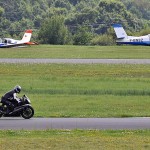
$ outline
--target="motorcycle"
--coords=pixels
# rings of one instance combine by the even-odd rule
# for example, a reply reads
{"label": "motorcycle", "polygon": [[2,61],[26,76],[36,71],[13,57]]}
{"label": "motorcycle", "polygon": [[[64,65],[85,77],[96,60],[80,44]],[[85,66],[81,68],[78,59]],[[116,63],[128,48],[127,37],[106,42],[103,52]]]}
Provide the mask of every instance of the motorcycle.
{"label": "motorcycle", "polygon": [[21,116],[25,119],[31,119],[29,118],[33,117],[34,113],[34,110],[32,106],[31,107],[31,102],[29,98],[25,95],[23,95],[21,99],[20,97],[20,102],[18,103],[13,103],[14,107],[14,110],[13,111],[8,113],[9,114],[6,114],[7,108],[7,106],[2,103],[2,105],[0,107],[0,117],[19,117]]}

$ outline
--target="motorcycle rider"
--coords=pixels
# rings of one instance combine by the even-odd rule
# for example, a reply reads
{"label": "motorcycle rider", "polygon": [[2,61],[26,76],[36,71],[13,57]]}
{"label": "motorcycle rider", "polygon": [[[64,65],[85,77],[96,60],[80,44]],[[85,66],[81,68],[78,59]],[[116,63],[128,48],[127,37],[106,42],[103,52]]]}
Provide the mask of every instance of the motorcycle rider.
{"label": "motorcycle rider", "polygon": [[14,87],[15,88],[10,91],[4,94],[4,96],[2,96],[1,102],[8,107],[7,108],[6,114],[8,114],[14,110],[14,104],[12,103],[19,103],[20,99],[18,98],[17,97],[17,93],[20,93],[21,89],[21,86],[17,85]]}

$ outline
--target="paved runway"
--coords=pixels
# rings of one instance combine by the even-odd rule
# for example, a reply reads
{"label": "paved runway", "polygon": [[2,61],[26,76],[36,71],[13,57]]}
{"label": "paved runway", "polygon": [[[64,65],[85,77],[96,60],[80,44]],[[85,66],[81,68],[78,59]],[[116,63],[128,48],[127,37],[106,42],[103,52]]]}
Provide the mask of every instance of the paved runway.
{"label": "paved runway", "polygon": [[32,59],[24,58],[0,58],[0,63],[54,63],[59,64],[63,63],[76,64],[150,64],[150,59],[34,59],[30,58]]}
{"label": "paved runway", "polygon": [[114,130],[125,129],[129,129],[133,130],[138,129],[150,129],[150,118],[138,117],[140,118],[32,118],[28,120],[26,120],[22,118],[0,118],[0,129],[3,130],[9,129],[18,130],[24,129],[25,130],[37,130],[56,129],[93,129],[104,130],[109,129]]}

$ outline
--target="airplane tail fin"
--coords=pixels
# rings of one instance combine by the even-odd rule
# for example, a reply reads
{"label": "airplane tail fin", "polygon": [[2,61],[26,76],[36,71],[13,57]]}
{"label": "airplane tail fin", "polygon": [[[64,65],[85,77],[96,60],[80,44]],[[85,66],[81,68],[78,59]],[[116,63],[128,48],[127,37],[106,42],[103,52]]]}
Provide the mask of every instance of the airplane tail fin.
{"label": "airplane tail fin", "polygon": [[128,37],[123,27],[121,26],[123,25],[118,24],[114,24],[112,25],[115,31],[116,35],[118,39],[123,39]]}
{"label": "airplane tail fin", "polygon": [[32,34],[32,30],[26,30],[24,35],[21,41],[21,42],[25,43],[30,42],[30,41]]}

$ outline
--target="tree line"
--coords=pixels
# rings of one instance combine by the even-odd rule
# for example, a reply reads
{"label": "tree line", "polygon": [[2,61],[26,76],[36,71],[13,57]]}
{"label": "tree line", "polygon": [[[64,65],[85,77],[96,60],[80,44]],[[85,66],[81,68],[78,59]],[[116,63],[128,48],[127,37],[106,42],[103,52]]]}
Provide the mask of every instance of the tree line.
{"label": "tree line", "polygon": [[150,4],[149,0],[85,0],[35,0],[1,0],[0,5],[0,32],[1,36],[7,36],[15,38],[22,35],[21,31],[23,31],[26,29],[34,29],[33,39],[41,43],[48,44],[65,44],[88,45],[110,45],[114,44],[114,32],[110,25],[113,23],[120,23],[128,30],[128,34],[136,34],[145,33],[149,32],[150,21]]}

